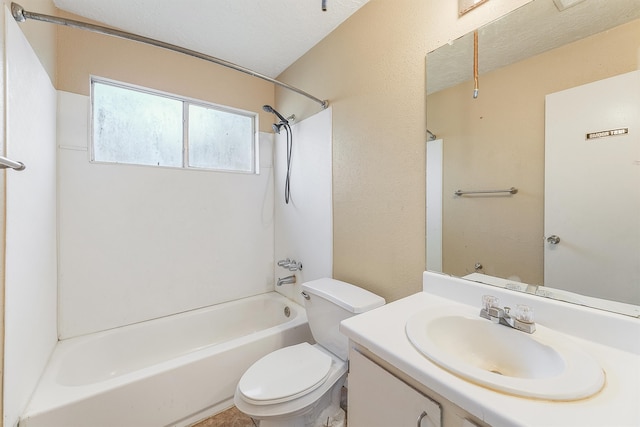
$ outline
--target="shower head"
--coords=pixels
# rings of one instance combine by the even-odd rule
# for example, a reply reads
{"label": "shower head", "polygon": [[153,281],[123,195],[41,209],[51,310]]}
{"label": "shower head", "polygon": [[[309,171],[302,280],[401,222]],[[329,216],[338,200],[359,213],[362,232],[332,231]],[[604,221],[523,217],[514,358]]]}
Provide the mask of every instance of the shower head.
{"label": "shower head", "polygon": [[262,109],[266,112],[275,114],[281,121],[281,122],[286,123],[288,124],[288,120],[283,117],[285,116],[283,116],[269,105],[264,105]]}

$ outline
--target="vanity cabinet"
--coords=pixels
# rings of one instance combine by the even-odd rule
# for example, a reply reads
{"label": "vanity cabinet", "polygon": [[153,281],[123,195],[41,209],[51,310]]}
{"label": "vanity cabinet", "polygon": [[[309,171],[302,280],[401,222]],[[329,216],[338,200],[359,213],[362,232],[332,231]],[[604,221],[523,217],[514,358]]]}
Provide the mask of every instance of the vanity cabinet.
{"label": "vanity cabinet", "polygon": [[[628,340],[629,336],[640,336],[640,322],[636,319],[580,306],[553,301],[526,294],[497,288],[440,274],[425,272],[425,291],[397,300],[375,309],[343,320],[339,329],[350,341],[350,373],[347,379],[348,399],[348,427],[411,427],[417,425],[417,417],[434,401],[440,405],[439,425],[437,411],[422,426],[466,427],[577,426],[640,426],[640,411],[636,402],[640,402],[640,345],[638,340]],[[535,335],[544,342],[548,336],[564,350],[569,344],[580,347],[572,357],[585,354],[600,367],[606,378],[604,386],[595,394],[587,398],[565,401],[522,397],[496,391],[455,375],[429,360],[410,340],[407,334],[408,322],[420,313],[444,313],[443,316],[457,315],[474,319],[478,312],[478,303],[488,291],[512,307],[518,304],[534,305],[539,328]],[[572,363],[571,368],[580,378],[567,380],[557,372],[558,360],[566,360],[562,355],[551,359],[529,358],[526,363],[535,365],[536,372],[546,372],[553,388],[576,386],[578,380],[586,379],[593,366],[586,363]],[[488,323],[509,333],[502,342],[514,345],[515,339],[527,334]],[[451,337],[453,342],[468,343],[464,336],[441,325],[439,332]],[[540,385],[542,376],[532,379],[529,384],[524,377],[517,380],[527,388]],[[456,327],[459,332],[469,329],[463,324]],[[550,366],[550,360],[556,360],[555,371]],[[527,345],[518,347],[532,354]],[[501,376],[486,376],[500,382]],[[459,347],[456,352],[474,351]],[[616,331],[621,333],[606,333],[602,331]]]}
{"label": "vanity cabinet", "polygon": [[[443,426],[452,427],[478,427],[484,424],[471,421],[464,416],[457,407],[449,402],[438,402],[415,388],[369,358],[356,348],[351,348],[349,357],[348,396],[348,427],[439,427]],[[443,404],[445,410],[450,410],[443,420]]]}
{"label": "vanity cabinet", "polygon": [[384,369],[357,351],[353,349],[350,353],[350,370],[348,380],[348,426],[386,427],[391,426],[398,426],[441,427],[441,409],[440,404],[419,392]]}

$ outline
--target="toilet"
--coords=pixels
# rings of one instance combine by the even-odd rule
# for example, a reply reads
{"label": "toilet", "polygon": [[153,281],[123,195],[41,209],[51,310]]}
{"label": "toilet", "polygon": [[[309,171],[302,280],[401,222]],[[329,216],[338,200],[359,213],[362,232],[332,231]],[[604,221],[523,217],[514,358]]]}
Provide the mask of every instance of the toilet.
{"label": "toilet", "polygon": [[276,350],[257,361],[243,374],[236,388],[234,403],[239,410],[260,422],[260,427],[309,427],[324,426],[339,427],[344,425],[345,413],[340,407],[340,395],[348,371],[348,338],[340,333],[339,325],[342,320],[384,305],[386,301],[379,296],[351,284],[328,278],[302,283],[302,288],[309,325],[316,344],[303,343]]}

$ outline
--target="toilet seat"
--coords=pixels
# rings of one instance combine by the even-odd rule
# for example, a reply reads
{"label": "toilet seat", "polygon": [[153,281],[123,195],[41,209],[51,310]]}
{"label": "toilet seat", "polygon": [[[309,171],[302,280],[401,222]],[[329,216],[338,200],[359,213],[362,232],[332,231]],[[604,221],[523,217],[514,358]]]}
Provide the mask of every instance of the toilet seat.
{"label": "toilet seat", "polygon": [[321,386],[326,380],[330,372],[332,361],[330,356],[305,342],[300,344],[283,348],[266,355],[255,363],[247,370],[238,383],[238,390],[246,402],[256,405],[268,405],[286,402],[296,399],[309,393]]}

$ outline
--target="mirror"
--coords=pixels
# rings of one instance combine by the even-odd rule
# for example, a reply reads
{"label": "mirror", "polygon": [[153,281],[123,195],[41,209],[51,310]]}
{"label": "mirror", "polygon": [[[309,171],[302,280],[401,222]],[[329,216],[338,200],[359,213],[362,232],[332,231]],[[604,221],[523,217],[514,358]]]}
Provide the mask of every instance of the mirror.
{"label": "mirror", "polygon": [[[640,11],[635,0],[583,0],[560,11],[553,0],[534,0],[526,5],[479,29],[479,97],[473,100],[473,36],[469,34],[427,54],[427,126],[430,140],[442,141],[433,156],[427,148],[427,239],[439,233],[430,231],[439,228],[442,235],[440,255],[432,242],[427,241],[427,268],[520,291],[640,317],[640,305],[626,301],[615,301],[601,294],[569,292],[561,283],[544,283],[545,232],[544,228],[545,186],[545,95],[637,70],[640,33]],[[441,225],[428,223],[437,219],[438,202],[430,200],[430,181],[436,183],[441,178]],[[518,193],[479,194],[470,196],[455,196],[454,191],[506,190],[515,187]],[[440,155],[442,172],[428,163]]]}

